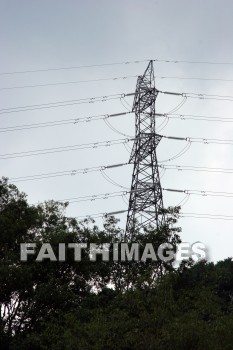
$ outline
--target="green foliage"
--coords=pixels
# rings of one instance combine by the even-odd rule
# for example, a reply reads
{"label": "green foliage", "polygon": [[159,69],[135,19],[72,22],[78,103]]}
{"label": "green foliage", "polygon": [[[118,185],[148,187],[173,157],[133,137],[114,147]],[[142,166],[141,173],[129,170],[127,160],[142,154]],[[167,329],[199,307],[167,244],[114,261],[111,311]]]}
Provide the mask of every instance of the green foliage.
{"label": "green foliage", "polygon": [[[37,242],[39,247],[44,242],[52,244],[56,255],[58,243],[94,243],[98,244],[120,242],[122,237],[122,232],[117,226],[117,220],[112,217],[106,219],[104,229],[100,230],[87,221],[79,223],[74,219],[65,217],[65,209],[67,205],[51,201],[38,206],[28,206],[26,195],[19,192],[15,186],[8,184],[7,179],[1,179],[0,184],[0,293],[1,314],[0,323],[0,350],[99,350],[106,349],[115,350],[174,349],[179,350],[186,349],[225,350],[232,349],[233,334],[231,330],[233,326],[232,302],[233,298],[233,263],[231,258],[215,264],[202,261],[194,265],[192,261],[184,263],[175,271],[171,263],[130,261],[123,262],[117,261],[104,262],[98,258],[96,263],[90,262],[87,250],[79,263],[74,261],[72,251],[68,251],[67,260],[63,262],[51,262],[45,260],[39,263],[32,257],[26,262],[20,262],[20,242]],[[133,241],[139,243],[142,248],[148,241],[156,247],[165,242],[176,244],[180,241],[177,228],[169,228],[168,224],[158,231],[151,228],[142,233],[135,232]],[[168,208],[170,224],[175,223],[178,217],[179,208]]]}

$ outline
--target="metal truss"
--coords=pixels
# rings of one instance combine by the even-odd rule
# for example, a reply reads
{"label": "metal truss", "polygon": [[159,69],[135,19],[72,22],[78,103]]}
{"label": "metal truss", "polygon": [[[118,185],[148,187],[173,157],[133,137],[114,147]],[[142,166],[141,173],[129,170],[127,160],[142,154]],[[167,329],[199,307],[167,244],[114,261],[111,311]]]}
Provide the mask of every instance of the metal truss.
{"label": "metal truss", "polygon": [[162,137],[156,134],[155,121],[155,101],[159,92],[155,87],[153,61],[150,61],[148,66],[143,75],[138,77],[132,112],[135,112],[135,126],[136,130],[134,143],[130,158],[129,163],[134,165],[132,179],[127,218],[126,229],[126,236],[131,235],[134,231],[136,227],[140,230],[147,227],[160,227],[165,221],[164,213],[162,212],[163,204],[162,191],[157,161],[156,149]]}

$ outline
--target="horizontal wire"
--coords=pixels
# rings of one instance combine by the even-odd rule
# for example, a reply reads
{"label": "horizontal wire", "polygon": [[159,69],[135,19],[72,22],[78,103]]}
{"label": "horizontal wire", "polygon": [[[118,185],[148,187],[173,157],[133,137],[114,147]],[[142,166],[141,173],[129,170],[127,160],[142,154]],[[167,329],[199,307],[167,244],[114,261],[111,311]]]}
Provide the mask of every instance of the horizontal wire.
{"label": "horizontal wire", "polygon": [[70,198],[64,199],[55,200],[53,201],[64,202],[69,202],[70,204],[75,203],[86,201],[93,201],[103,199],[107,199],[120,196],[125,195],[130,192],[124,191],[117,191],[119,192],[104,193],[100,194],[92,195],[87,196]]}
{"label": "horizontal wire", "polygon": [[[101,67],[108,66],[121,65],[136,64],[150,61],[150,58],[145,60],[128,61],[96,64],[89,65],[71,66],[52,68],[38,69],[28,70],[16,71],[4,72],[0,72],[0,75],[10,75],[19,74],[32,73],[47,72],[51,71],[68,70],[79,69],[88,68]],[[168,63],[179,64],[177,63],[194,64],[216,65],[233,65],[233,63],[231,62],[219,62],[203,61],[199,61],[177,60],[155,59],[151,60],[155,62]]]}
{"label": "horizontal wire", "polygon": [[64,82],[48,83],[40,84],[28,85],[18,86],[4,87],[0,87],[0,90],[9,90],[20,89],[33,88],[44,87],[53,86],[66,85],[77,84],[94,82],[105,81],[109,81],[113,80],[114,81],[121,80],[125,80],[131,78],[136,78],[139,76],[135,75],[132,75],[128,76],[117,77],[103,78],[87,80],[73,81]]}
{"label": "horizontal wire", "polygon": [[[143,189],[140,189],[131,191],[129,190],[125,191],[111,192],[98,194],[79,197],[76,197],[63,199],[53,200],[55,201],[62,202],[77,203],[75,202],[92,201],[102,199],[108,199],[113,197],[117,197],[132,193],[133,192],[143,192]],[[166,191],[184,193],[188,195],[197,194],[195,195],[208,196],[206,195],[214,196],[233,197],[233,193],[223,192],[206,191],[190,190],[182,190],[170,189],[162,188],[163,191]]]}
{"label": "horizontal wire", "polygon": [[205,115],[200,115],[184,114],[166,113],[157,113],[155,114],[158,118],[159,117],[184,120],[188,119],[197,121],[201,121],[218,122],[233,122],[233,117],[213,117]]}
{"label": "horizontal wire", "polygon": [[190,195],[210,196],[216,196],[228,198],[232,198],[233,197],[233,193],[229,192],[219,192],[215,191],[197,190],[184,190],[176,189],[162,188],[163,191],[179,193],[184,193]]}
{"label": "horizontal wire", "polygon": [[[86,80],[72,81],[62,82],[48,83],[36,84],[28,85],[14,86],[4,87],[0,87],[0,90],[13,90],[17,89],[36,88],[54,86],[70,85],[95,82],[104,81],[111,81],[124,80],[132,78],[138,78],[138,75],[131,75],[127,76],[113,77],[106,78],[102,78]],[[210,81],[216,81],[229,82],[233,82],[233,79],[219,78],[196,77],[192,77],[172,76],[155,76],[155,79],[159,79],[164,80],[168,79],[179,80],[189,80]]]}
{"label": "horizontal wire", "polygon": [[190,77],[174,76],[155,76],[155,78],[160,79],[167,79],[184,80],[192,80],[209,81],[218,81],[229,82],[233,82],[233,79],[217,78],[198,77]]}
{"label": "horizontal wire", "polygon": [[231,95],[225,95],[209,94],[201,93],[183,92],[178,92],[162,91],[158,91],[159,93],[164,94],[176,96],[180,96],[188,98],[201,99],[209,99],[222,101],[226,101],[233,102],[233,96]]}
{"label": "horizontal wire", "polygon": [[106,147],[121,144],[135,140],[133,139],[116,139],[118,140],[113,140],[97,142],[94,143],[82,144],[65,146],[41,149],[22,152],[18,152],[5,154],[0,154],[0,160],[6,159],[17,158],[25,157],[30,156],[35,156],[43,154],[47,154],[63,152],[76,150],[81,149],[95,148],[102,147]]}
{"label": "horizontal wire", "polygon": [[229,221],[233,220],[233,216],[227,216],[219,214],[209,214],[191,213],[180,213],[180,218],[192,218],[201,219],[218,220]]}
{"label": "horizontal wire", "polygon": [[[135,138],[123,138],[125,139],[121,139],[102,141],[91,143],[84,144],[70,145],[57,147],[40,149],[34,150],[17,152],[4,154],[0,154],[0,160],[3,159],[17,158],[19,157],[34,156],[44,154],[55,153],[59,152],[70,151],[80,149],[96,148],[101,147],[106,147],[114,145],[123,144],[136,140]],[[143,139],[147,137],[148,136],[143,136],[141,137],[137,137],[137,141],[139,139]]]}
{"label": "horizontal wire", "polygon": [[[81,149],[95,148],[99,147],[108,146],[116,144],[122,144],[130,142],[135,140],[135,138],[130,139],[126,138],[125,139],[121,139],[105,141],[97,142],[93,143],[83,144],[64,146],[34,150],[27,151],[21,152],[17,152],[4,154],[0,154],[0,160],[6,159],[23,157],[30,156],[34,156],[44,154],[61,152],[74,150]],[[220,145],[221,144],[226,144],[233,145],[233,140],[208,139],[185,137],[187,138],[176,137],[170,136],[166,136],[162,135],[163,138],[171,139],[181,141],[186,141],[190,144],[193,142],[208,144],[211,143]]]}
{"label": "horizontal wire", "polygon": [[[233,216],[230,216],[218,214],[213,214],[189,213],[185,213],[181,212],[183,213],[179,213],[179,217],[182,218],[190,217],[195,218],[204,219],[208,219],[213,220],[211,219],[224,220],[233,220]],[[117,211],[109,213],[102,213],[90,214],[74,217],[78,219],[85,218],[98,218],[107,216],[116,215],[122,214],[127,212],[127,210],[120,210],[118,211]]]}
{"label": "horizontal wire", "polygon": [[162,136],[164,138],[168,139],[172,139],[178,141],[186,141],[192,143],[192,142],[208,144],[226,144],[233,145],[233,138],[232,140],[216,139],[197,138],[191,137],[181,137],[169,136],[159,135]]}
{"label": "horizontal wire", "polygon": [[[65,176],[74,176],[78,174],[85,174],[91,172],[99,171],[117,167],[122,166],[129,165],[129,163],[121,163],[123,164],[118,164],[107,166],[100,166],[87,168],[66,170],[58,172],[41,173],[41,174],[28,175],[19,177],[13,177],[9,179],[10,181],[17,182],[35,180],[45,179],[47,178]],[[168,164],[161,165],[159,164],[158,166],[166,170],[175,170],[180,171],[184,170],[191,171],[214,172],[227,173],[233,173],[233,169],[225,168],[220,168],[200,167],[192,166],[170,165],[166,165]]]}
{"label": "horizontal wire", "polygon": [[157,59],[153,59],[154,62],[171,63],[177,63],[194,64],[198,64],[215,65],[233,65],[233,62],[219,62],[203,61],[196,61],[180,60],[173,60]]}
{"label": "horizontal wire", "polygon": [[[106,199],[114,197],[117,197],[128,194],[132,192],[139,192],[139,191],[143,192],[143,190],[136,190],[132,191],[122,191],[107,193],[98,194],[80,197],[76,197],[64,199],[55,200],[55,201],[62,202],[68,202],[73,203],[85,201],[92,201],[100,199]],[[206,191],[185,190],[181,191],[182,190],[168,189],[162,188],[163,191],[182,192],[189,195],[196,194],[196,195],[207,196],[207,195],[214,196],[233,197],[233,193],[222,192]]]}
{"label": "horizontal wire", "polygon": [[166,164],[162,165],[157,165],[161,168],[163,168],[166,170],[174,170],[183,171],[181,170],[188,171],[192,171],[209,172],[226,173],[233,173],[233,169],[227,168],[220,168],[202,167],[192,166],[174,165],[169,165]]}
{"label": "horizontal wire", "polygon": [[120,210],[118,211],[113,212],[105,213],[107,212],[103,213],[97,213],[84,215],[80,216],[76,216],[75,218],[95,218],[107,216],[117,215],[122,214],[128,211],[126,210]]}
{"label": "horizontal wire", "polygon": [[[46,108],[58,107],[76,104],[83,103],[91,103],[95,101],[118,98],[125,98],[123,97],[134,95],[134,93],[117,93],[119,94],[107,95],[103,96],[91,97],[81,99],[69,100],[54,102],[40,104],[12,107],[0,109],[0,114],[16,112]],[[189,93],[183,92],[185,93],[173,92],[159,91],[159,93],[179,96],[186,97],[205,99],[206,98],[220,99],[233,101],[233,96],[220,95],[216,95]]]}
{"label": "horizontal wire", "polygon": [[[123,98],[127,96],[131,96],[136,93],[120,93],[118,94],[101,96],[99,97],[92,97],[74,100],[69,100],[40,104],[20,106],[0,109],[0,114],[12,113],[19,112],[35,110],[49,108],[62,107],[79,104],[85,103],[104,102],[108,100]],[[188,93],[184,92],[184,93],[173,92],[159,91],[159,93],[172,95],[185,97],[186,98],[191,97],[189,98],[210,99],[221,100],[225,100],[233,102],[233,96],[218,95],[198,94],[192,93]]]}
{"label": "horizontal wire", "polygon": [[53,71],[68,70],[79,69],[88,68],[101,67],[108,66],[121,65],[136,64],[145,62],[149,62],[150,60],[146,59],[148,60],[125,61],[121,62],[106,63],[98,64],[87,65],[73,66],[64,67],[52,68],[39,69],[29,70],[18,71],[4,72],[0,72],[0,75],[9,75],[18,74],[33,73],[46,72]]}
{"label": "horizontal wire", "polygon": [[[124,112],[112,114],[108,114],[91,116],[85,117],[66,119],[56,120],[48,122],[25,124],[18,125],[5,127],[0,128],[0,133],[6,132],[26,130],[41,128],[58,126],[61,125],[65,125],[76,124],[84,122],[90,122],[100,120],[105,120],[112,117],[121,116],[134,113],[131,111],[127,112]],[[198,115],[181,114],[167,113],[161,114],[163,113],[156,113],[155,116],[158,117],[173,119],[188,120],[200,121],[217,122],[233,122],[233,118],[227,117],[213,117]]]}
{"label": "horizontal wire", "polygon": [[24,124],[0,128],[0,133],[3,132],[19,131],[24,130],[35,129],[40,128],[57,126],[61,125],[76,124],[84,122],[90,122],[100,120],[105,120],[109,118],[130,114],[133,112],[121,112],[119,113],[109,114],[99,115],[84,117],[68,119],[56,120],[48,122],[35,123],[29,124]]}
{"label": "horizontal wire", "polygon": [[123,163],[119,164],[116,164],[101,166],[87,168],[77,169],[66,170],[58,172],[54,172],[38,174],[24,176],[18,177],[13,177],[8,180],[15,182],[26,181],[35,180],[53,177],[62,176],[74,176],[78,174],[86,174],[86,173],[98,171],[110,169],[123,166],[128,165],[128,163]]}
{"label": "horizontal wire", "polygon": [[110,192],[92,195],[86,196],[69,198],[63,199],[54,200],[52,201],[62,202],[66,202],[73,203],[87,201],[92,201],[102,199],[108,199],[114,197],[124,196],[130,193],[135,192],[142,192],[142,189],[137,189],[139,190],[128,191],[124,191]]}
{"label": "horizontal wire", "polygon": [[55,102],[51,102],[39,104],[29,105],[13,107],[4,108],[0,109],[0,112],[3,111],[19,109],[26,108],[37,107],[44,106],[53,105],[70,102],[84,101],[92,99],[95,100],[95,99],[113,97],[117,96],[121,96],[121,93],[118,94],[110,95],[94,97],[89,97],[80,99],[68,100],[59,101]]}
{"label": "horizontal wire", "polygon": [[120,94],[108,95],[97,97],[90,97],[81,99],[73,100],[69,100],[40,104],[21,106],[16,107],[12,107],[0,109],[0,114],[12,113],[19,112],[35,110],[42,109],[59,107],[63,107],[73,105],[88,103],[103,102],[110,100],[119,99],[126,96],[134,95],[134,93],[126,94],[122,93]]}

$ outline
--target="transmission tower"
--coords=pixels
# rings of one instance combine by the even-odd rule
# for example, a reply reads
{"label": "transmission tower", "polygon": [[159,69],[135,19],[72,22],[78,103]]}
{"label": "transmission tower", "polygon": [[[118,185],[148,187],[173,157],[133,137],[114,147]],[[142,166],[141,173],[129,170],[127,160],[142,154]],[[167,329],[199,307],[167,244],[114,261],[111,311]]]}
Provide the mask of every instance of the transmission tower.
{"label": "transmission tower", "polygon": [[135,112],[135,139],[132,151],[130,157],[129,163],[134,165],[132,179],[127,218],[126,229],[126,235],[131,235],[136,226],[140,229],[144,227],[152,226],[158,228],[164,223],[165,219],[163,212],[162,214],[163,204],[162,191],[157,161],[156,148],[162,137],[156,134],[155,121],[155,101],[159,92],[155,87],[153,61],[150,61],[148,66],[143,75],[138,77],[132,111]]}

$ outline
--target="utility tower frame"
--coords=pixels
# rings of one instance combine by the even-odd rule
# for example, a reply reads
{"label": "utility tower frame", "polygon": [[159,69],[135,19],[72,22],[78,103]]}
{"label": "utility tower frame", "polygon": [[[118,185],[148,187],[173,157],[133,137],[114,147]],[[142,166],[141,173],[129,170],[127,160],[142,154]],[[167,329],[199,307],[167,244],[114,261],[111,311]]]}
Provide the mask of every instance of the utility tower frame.
{"label": "utility tower frame", "polygon": [[155,119],[155,101],[159,92],[155,87],[153,61],[150,61],[143,75],[138,77],[134,101],[132,111],[135,112],[135,139],[132,151],[130,157],[129,163],[134,165],[132,179],[127,218],[126,229],[126,236],[131,236],[136,227],[140,230],[146,227],[154,227],[158,228],[165,223],[165,217],[163,211],[163,204],[162,191],[157,161],[156,149],[162,137],[156,134]]}

